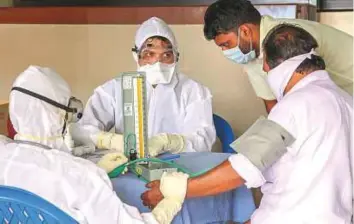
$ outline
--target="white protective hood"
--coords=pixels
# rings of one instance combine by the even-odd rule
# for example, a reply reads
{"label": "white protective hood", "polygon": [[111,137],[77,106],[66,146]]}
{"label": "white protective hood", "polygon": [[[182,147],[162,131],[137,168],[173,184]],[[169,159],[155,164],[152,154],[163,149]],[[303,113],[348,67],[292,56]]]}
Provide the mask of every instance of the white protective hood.
{"label": "white protective hood", "polygon": [[[36,142],[50,147],[59,149],[63,147],[63,138],[62,134],[65,120],[66,111],[56,107],[46,102],[16,90],[12,90],[10,95],[9,112],[12,124],[17,133],[14,139]],[[49,68],[44,68],[37,66],[29,66],[25,71],[18,76],[13,85],[13,87],[20,87],[41,95],[63,105],[68,105],[71,94],[69,86],[63,78],[54,71]]]}
{"label": "white protective hood", "polygon": [[[141,24],[141,25],[137,31],[135,37],[135,46],[139,49],[140,49],[146,40],[151,37],[155,36],[159,36],[164,37],[170,41],[173,47],[176,51],[178,47],[176,39],[173,32],[169,26],[161,19],[156,17],[152,17]],[[135,52],[133,52],[134,58],[137,62],[137,57]]]}
{"label": "white protective hood", "polygon": [[136,33],[135,40],[135,46],[139,49],[147,39],[153,36],[159,36],[164,37],[170,41],[173,47],[177,49],[177,42],[175,37],[172,31],[168,25],[161,19],[156,17],[153,17],[143,22],[139,28]]}

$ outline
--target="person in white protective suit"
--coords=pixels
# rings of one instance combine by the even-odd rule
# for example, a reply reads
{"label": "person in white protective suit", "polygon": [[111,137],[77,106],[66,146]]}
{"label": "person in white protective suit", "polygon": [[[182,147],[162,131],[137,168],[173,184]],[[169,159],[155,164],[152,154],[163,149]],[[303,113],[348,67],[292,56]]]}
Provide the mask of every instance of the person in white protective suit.
{"label": "person in white protective suit", "polygon": [[[208,88],[190,79],[179,71],[178,66],[179,54],[177,48],[177,42],[172,31],[164,21],[156,17],[152,17],[143,23],[137,31],[135,38],[135,45],[133,49],[133,56],[137,63],[137,70],[146,72],[147,84],[147,101],[148,133],[149,139],[148,144],[150,156],[155,156],[164,152],[178,153],[183,152],[193,152],[210,151],[215,140],[216,136],[212,115],[212,96]],[[121,84],[121,78],[117,77],[98,87],[88,101],[79,126],[72,127],[72,134],[75,141],[83,143],[92,141],[98,149],[105,149],[123,151],[123,118]],[[108,132],[113,128],[115,133]]]}
{"label": "person in white protective suit", "polygon": [[[0,169],[3,173],[0,177],[0,185],[11,186],[27,190],[40,196],[60,208],[80,223],[97,224],[110,224],[169,223],[175,215],[181,208],[186,189],[187,175],[180,173],[166,174],[162,177],[162,181],[169,179],[170,184],[175,179],[185,179],[185,188],[178,189],[180,194],[179,199],[165,200],[150,213],[140,214],[136,208],[125,204],[118,198],[105,171],[88,160],[73,156],[67,152],[63,136],[70,118],[77,116],[78,110],[70,107],[71,92],[67,83],[56,73],[51,69],[34,66],[30,66],[14,82],[10,97],[9,111],[10,117],[17,134],[14,141],[0,136]],[[115,153],[115,166],[127,161],[123,154]],[[171,191],[171,186],[166,185],[164,189],[167,194]]]}
{"label": "person in white protective suit", "polygon": [[[268,33],[263,44],[263,52],[265,57],[264,70],[268,73],[267,80],[277,98],[278,102],[271,111],[267,119],[259,119],[238,139],[231,145],[240,153],[229,156],[229,159],[204,175],[188,180],[187,197],[197,197],[213,195],[233,189],[245,184],[250,188],[261,187],[263,194],[260,206],[254,213],[248,223],[255,224],[302,224],[306,223],[327,224],[348,224],[353,223],[353,142],[352,137],[353,97],[339,88],[330,78],[325,68],[325,63],[321,57],[316,54],[315,50],[318,46],[317,40],[305,30],[297,26],[286,24],[280,24]],[[164,194],[160,192],[160,181],[155,181],[148,184],[151,189],[142,195],[144,204],[152,207],[163,198]]]}

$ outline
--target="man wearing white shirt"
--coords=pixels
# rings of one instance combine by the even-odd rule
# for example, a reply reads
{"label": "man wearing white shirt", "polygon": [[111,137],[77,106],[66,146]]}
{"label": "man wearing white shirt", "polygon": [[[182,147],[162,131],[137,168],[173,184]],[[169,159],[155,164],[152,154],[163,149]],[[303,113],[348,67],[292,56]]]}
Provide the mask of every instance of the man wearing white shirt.
{"label": "man wearing white shirt", "polygon": [[[188,180],[187,197],[199,197],[219,194],[238,187],[244,184],[250,188],[262,187],[263,196],[259,208],[254,212],[249,223],[256,224],[293,224],[306,223],[331,224],[335,223],[350,224],[353,216],[353,144],[352,135],[353,99],[350,95],[339,88],[330,78],[325,68],[325,61],[313,50],[318,47],[318,43],[312,35],[302,28],[288,24],[281,24],[272,29],[265,38],[263,45],[264,59],[264,70],[268,73],[267,80],[278,102],[271,111],[267,119],[263,118],[258,120],[238,139],[232,145],[239,153],[231,156],[224,162],[204,175]],[[163,198],[159,186],[159,180],[147,184],[152,189],[141,195],[145,205],[153,206]]]}

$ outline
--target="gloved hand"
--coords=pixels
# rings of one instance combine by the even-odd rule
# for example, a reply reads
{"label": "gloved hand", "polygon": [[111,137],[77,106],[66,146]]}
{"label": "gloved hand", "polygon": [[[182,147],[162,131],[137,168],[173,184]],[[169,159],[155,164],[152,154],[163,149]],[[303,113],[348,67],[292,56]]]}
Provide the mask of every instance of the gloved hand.
{"label": "gloved hand", "polygon": [[169,152],[174,153],[179,153],[183,151],[185,146],[184,139],[182,135],[161,133],[149,139],[148,144],[149,156],[154,157],[161,153],[169,151]]}
{"label": "gloved hand", "polygon": [[108,173],[112,172],[114,169],[122,165],[127,162],[128,162],[128,160],[125,156],[124,154],[118,152],[116,153],[109,153],[105,155],[98,161],[97,165],[102,168]]}
{"label": "gloved hand", "polygon": [[88,144],[90,145],[84,145],[72,148],[72,154],[75,156],[80,156],[91,153],[95,152],[95,146],[92,144]]}
{"label": "gloved hand", "polygon": [[174,217],[181,209],[186,195],[187,187],[188,175],[180,172],[168,173],[165,172],[162,176],[160,183],[160,190],[164,196],[164,199],[156,205],[152,212],[156,219],[160,224],[170,224]]}
{"label": "gloved hand", "polygon": [[107,132],[101,132],[91,137],[95,144],[98,149],[102,149],[115,150],[119,152],[124,152],[124,146],[123,135]]}
{"label": "gloved hand", "polygon": [[161,224],[170,224],[172,221],[175,215],[181,210],[182,206],[182,204],[176,201],[166,198],[165,198],[153,209],[152,213],[156,220]]}

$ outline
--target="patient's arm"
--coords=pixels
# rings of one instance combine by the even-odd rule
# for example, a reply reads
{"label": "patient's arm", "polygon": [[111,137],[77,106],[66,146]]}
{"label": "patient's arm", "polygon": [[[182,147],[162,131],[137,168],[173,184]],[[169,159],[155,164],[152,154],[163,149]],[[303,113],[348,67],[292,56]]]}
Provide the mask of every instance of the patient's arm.
{"label": "patient's arm", "polygon": [[[229,191],[243,185],[245,181],[242,178],[232,167],[230,162],[227,160],[218,166],[204,174],[198,177],[188,179],[187,193],[186,196],[187,198],[208,196],[217,194]],[[145,192],[142,196],[143,204],[146,206],[154,207],[163,199],[163,195],[160,191],[160,185],[159,181],[153,181],[146,186],[151,189]]]}
{"label": "patient's arm", "polygon": [[232,168],[231,164],[228,160],[201,176],[194,178],[189,179],[188,183],[187,198],[208,196],[220,194],[236,188],[244,184],[245,182],[241,176]]}

